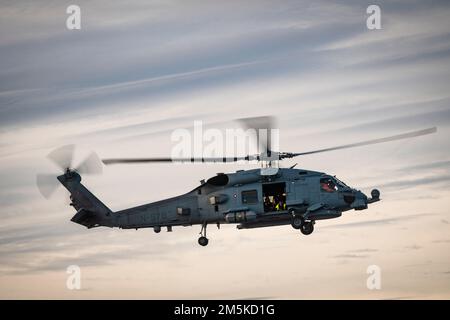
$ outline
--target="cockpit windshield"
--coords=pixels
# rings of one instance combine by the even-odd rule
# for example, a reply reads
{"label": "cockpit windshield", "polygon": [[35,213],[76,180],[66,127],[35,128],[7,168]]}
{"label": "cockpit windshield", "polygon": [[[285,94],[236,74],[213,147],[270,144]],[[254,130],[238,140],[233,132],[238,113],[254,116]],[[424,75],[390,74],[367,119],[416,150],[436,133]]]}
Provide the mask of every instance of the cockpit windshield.
{"label": "cockpit windshield", "polygon": [[337,191],[337,187],[335,182],[334,181],[331,177],[326,177],[328,178],[321,178],[320,181],[321,190],[325,192],[333,192]]}
{"label": "cockpit windshield", "polygon": [[336,177],[334,177],[335,180],[337,185],[338,185],[339,188],[349,188],[349,186],[347,185],[342,181]]}
{"label": "cockpit windshield", "polygon": [[338,190],[346,189],[350,188],[347,185],[336,177],[327,176],[321,179],[320,180],[321,190],[325,192],[334,192]]}

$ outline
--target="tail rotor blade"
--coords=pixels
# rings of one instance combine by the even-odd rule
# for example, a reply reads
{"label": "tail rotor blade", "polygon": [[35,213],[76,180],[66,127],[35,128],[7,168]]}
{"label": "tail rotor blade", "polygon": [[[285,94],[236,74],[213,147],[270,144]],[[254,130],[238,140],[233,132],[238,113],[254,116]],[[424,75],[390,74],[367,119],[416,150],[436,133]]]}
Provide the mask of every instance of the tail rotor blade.
{"label": "tail rotor blade", "polygon": [[[81,174],[101,174],[103,170],[102,163],[98,156],[93,152],[87,157],[84,160],[76,169],[72,168],[75,145],[67,145],[54,150],[47,155],[48,160],[49,159],[54,163],[64,172],[69,172],[76,171]],[[60,183],[57,178],[57,174],[37,174],[36,179],[36,183],[39,190],[43,197],[47,199],[53,194],[60,185]]]}
{"label": "tail rotor blade", "polygon": [[103,170],[102,163],[96,153],[92,152],[76,169],[77,172],[81,174],[89,174],[93,175],[97,174],[101,174]]}
{"label": "tail rotor blade", "polygon": [[38,174],[36,178],[37,187],[42,195],[43,196],[47,199],[55,192],[59,185],[59,182],[54,174]]}
{"label": "tail rotor blade", "polygon": [[54,150],[48,154],[47,158],[48,158],[59,167],[64,172],[67,168],[71,168],[73,160],[74,150],[75,146],[73,145],[67,145]]}

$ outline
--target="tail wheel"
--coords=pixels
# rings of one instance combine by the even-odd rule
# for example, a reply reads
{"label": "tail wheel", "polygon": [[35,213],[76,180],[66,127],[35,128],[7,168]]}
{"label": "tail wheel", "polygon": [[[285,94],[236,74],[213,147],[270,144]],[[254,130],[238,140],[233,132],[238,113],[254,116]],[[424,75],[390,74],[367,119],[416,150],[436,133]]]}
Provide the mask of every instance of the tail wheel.
{"label": "tail wheel", "polygon": [[314,226],[313,222],[309,221],[310,222],[306,222],[301,226],[300,230],[302,234],[306,235],[310,235],[314,230]]}

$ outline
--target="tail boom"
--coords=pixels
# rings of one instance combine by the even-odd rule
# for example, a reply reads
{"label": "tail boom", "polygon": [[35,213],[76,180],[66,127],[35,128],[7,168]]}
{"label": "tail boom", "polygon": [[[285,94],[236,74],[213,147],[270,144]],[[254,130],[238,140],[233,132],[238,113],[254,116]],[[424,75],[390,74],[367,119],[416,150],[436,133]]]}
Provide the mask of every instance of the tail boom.
{"label": "tail boom", "polygon": [[71,221],[85,226],[89,228],[100,226],[106,226],[113,227],[113,212],[88,190],[85,186],[81,184],[81,177],[77,172],[68,170],[64,174],[57,177],[61,184],[70,192],[71,206],[73,206],[77,212],[72,218]]}

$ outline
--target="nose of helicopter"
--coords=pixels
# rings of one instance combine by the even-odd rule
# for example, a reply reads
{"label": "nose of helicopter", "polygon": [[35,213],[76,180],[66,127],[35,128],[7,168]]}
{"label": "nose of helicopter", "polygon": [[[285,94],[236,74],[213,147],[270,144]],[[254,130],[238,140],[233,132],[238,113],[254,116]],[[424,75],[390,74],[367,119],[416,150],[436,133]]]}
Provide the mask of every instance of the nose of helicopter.
{"label": "nose of helicopter", "polygon": [[368,197],[362,192],[358,190],[354,190],[353,195],[354,193],[354,200],[351,204],[351,208],[355,209],[356,210],[362,210],[367,209],[368,205]]}

